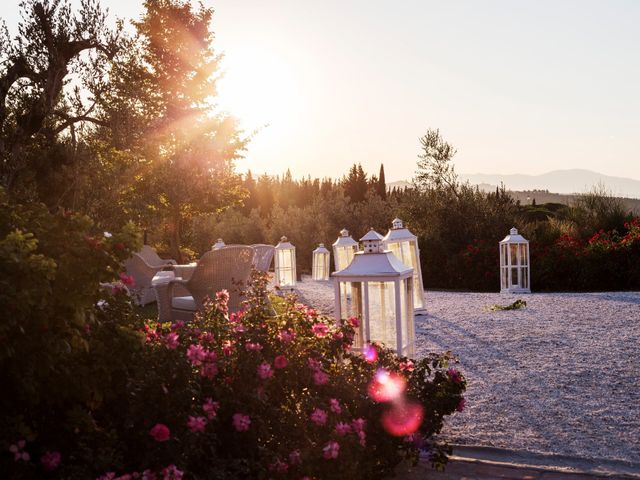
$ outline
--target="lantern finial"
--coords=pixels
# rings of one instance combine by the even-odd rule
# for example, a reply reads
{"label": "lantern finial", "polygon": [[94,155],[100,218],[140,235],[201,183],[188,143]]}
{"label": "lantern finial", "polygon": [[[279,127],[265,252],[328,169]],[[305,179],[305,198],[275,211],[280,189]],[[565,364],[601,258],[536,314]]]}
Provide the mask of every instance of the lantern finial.
{"label": "lantern finial", "polygon": [[518,230],[514,227],[510,230],[510,235],[516,235],[518,234]]}
{"label": "lantern finial", "polygon": [[319,243],[319,247],[322,248],[324,248],[324,246],[325,248],[324,243]]}
{"label": "lantern finial", "polygon": [[402,220],[397,217],[392,221],[392,229],[401,229],[403,228],[403,224]]}
{"label": "lantern finial", "polygon": [[343,237],[348,237],[349,235],[349,231],[345,228],[344,228],[340,231],[340,235]]}
{"label": "lantern finial", "polygon": [[280,240],[280,241],[284,243],[284,242],[288,242],[286,241],[288,240],[286,236],[282,236]]}

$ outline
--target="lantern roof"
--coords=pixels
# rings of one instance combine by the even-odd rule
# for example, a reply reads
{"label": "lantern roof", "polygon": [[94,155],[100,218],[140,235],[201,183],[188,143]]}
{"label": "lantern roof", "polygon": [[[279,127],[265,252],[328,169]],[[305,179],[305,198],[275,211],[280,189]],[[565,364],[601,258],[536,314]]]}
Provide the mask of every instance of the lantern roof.
{"label": "lantern roof", "polygon": [[396,217],[392,222],[392,227],[387,233],[383,239],[384,242],[392,242],[406,240],[416,240],[417,238],[408,228],[404,227],[402,220]]}
{"label": "lantern roof", "polygon": [[518,233],[518,231],[514,226],[510,231],[509,235],[508,235],[499,243],[528,243],[528,240]]}
{"label": "lantern roof", "polygon": [[406,266],[390,251],[386,251],[379,253],[374,253],[356,252],[352,261],[347,267],[342,270],[333,273],[332,275],[338,279],[345,280],[351,277],[378,277],[387,278],[408,277],[413,274],[413,268]]}
{"label": "lantern roof", "polygon": [[339,236],[332,246],[335,247],[348,247],[357,246],[357,242],[350,236],[347,229],[342,229]]}
{"label": "lantern roof", "polygon": [[313,251],[314,254],[317,253],[329,254],[329,252],[325,247],[323,243],[320,243],[317,248]]}
{"label": "lantern roof", "polygon": [[295,247],[288,240],[286,236],[282,236],[279,243],[274,247],[277,249],[294,249]]}
{"label": "lantern roof", "polygon": [[363,236],[360,240],[361,241],[374,241],[378,240],[378,241],[383,239],[382,235],[381,235],[372,228],[371,228],[368,233]]}

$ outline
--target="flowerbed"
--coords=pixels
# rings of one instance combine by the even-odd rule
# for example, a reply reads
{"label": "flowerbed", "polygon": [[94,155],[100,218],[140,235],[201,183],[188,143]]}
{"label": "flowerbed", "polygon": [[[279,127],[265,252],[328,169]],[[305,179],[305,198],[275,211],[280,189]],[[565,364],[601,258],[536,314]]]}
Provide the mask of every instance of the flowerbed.
{"label": "flowerbed", "polygon": [[[356,319],[337,323],[288,298],[274,314],[262,275],[255,276],[245,311],[236,314],[227,312],[227,295],[222,291],[191,324],[143,322],[133,309],[122,285],[131,279],[119,276],[117,265],[136,244],[126,233],[102,234],[73,216],[52,215],[38,209],[38,216],[28,209],[2,226],[1,247],[13,253],[2,257],[3,270],[22,268],[20,275],[40,281],[39,290],[5,289],[2,295],[3,309],[21,299],[29,306],[1,328],[0,378],[7,395],[2,396],[0,424],[0,470],[11,478],[187,479],[234,478],[380,478],[391,475],[400,461],[416,461],[421,448],[427,450],[434,465],[441,468],[446,462],[447,447],[433,442],[446,416],[464,408],[465,381],[448,355],[430,355],[417,362],[396,355],[379,345],[371,345],[366,356],[350,353]],[[112,289],[102,291],[94,278],[74,284],[75,272],[90,269],[97,279],[116,282]],[[42,292],[61,290],[68,294],[42,296]]]}

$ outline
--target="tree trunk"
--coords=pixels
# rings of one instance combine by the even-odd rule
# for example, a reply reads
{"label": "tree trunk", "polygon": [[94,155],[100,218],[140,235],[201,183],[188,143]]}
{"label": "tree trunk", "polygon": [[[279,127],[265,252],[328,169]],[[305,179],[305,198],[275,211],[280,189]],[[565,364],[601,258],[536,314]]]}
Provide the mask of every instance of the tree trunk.
{"label": "tree trunk", "polygon": [[171,218],[172,222],[172,229],[170,239],[170,248],[172,257],[180,264],[182,263],[182,257],[180,249],[181,236],[180,233],[181,216],[180,214],[179,207],[173,209]]}

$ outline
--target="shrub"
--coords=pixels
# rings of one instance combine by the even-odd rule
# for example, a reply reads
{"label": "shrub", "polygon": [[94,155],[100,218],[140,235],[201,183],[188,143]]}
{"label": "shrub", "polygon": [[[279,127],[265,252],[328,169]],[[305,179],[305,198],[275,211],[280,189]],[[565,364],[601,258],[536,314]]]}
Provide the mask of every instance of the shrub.
{"label": "shrub", "polygon": [[[3,431],[5,441],[31,454],[30,461],[3,458],[1,467],[16,478],[33,478],[42,475],[46,466],[57,462],[54,472],[62,478],[109,478],[143,472],[159,474],[159,478],[202,478],[346,478],[381,478],[392,474],[395,466],[404,460],[417,461],[420,447],[429,449],[433,464],[441,468],[446,461],[447,447],[436,443],[433,438],[443,427],[445,416],[463,408],[464,376],[450,365],[454,360],[448,355],[430,355],[416,363],[375,344],[376,359],[350,353],[355,319],[338,324],[288,297],[279,307],[279,313],[273,315],[265,287],[265,276],[256,275],[245,311],[228,315],[225,292],[221,292],[191,323],[160,324],[149,322],[138,332],[106,319],[110,316],[136,323],[119,303],[110,301],[98,317],[101,328],[87,337],[91,348],[74,359],[96,374],[105,387],[101,395],[68,401],[69,411],[33,425],[28,414],[21,423],[32,430],[28,437],[16,426]],[[382,375],[399,382],[392,403],[372,392],[372,381]],[[98,370],[106,368],[111,375],[108,379]],[[16,441],[26,439],[22,449]],[[115,365],[107,366],[108,357]]]}

